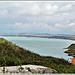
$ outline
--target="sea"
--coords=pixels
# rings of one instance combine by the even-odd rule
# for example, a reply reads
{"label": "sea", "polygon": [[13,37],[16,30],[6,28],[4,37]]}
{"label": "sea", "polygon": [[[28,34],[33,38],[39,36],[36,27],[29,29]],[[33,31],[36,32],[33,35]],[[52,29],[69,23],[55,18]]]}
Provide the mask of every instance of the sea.
{"label": "sea", "polygon": [[7,40],[12,42],[13,43],[14,43],[19,46],[30,51],[38,54],[42,56],[50,56],[58,58],[61,58],[69,61],[70,62],[72,61],[70,59],[74,58],[71,56],[67,56],[69,55],[63,52],[67,49],[63,49],[66,48],[72,44],[73,43],[75,43],[75,41],[71,40],[57,39],[52,39],[44,38],[40,38],[26,37],[12,37],[0,36],[0,38],[4,38],[7,39]]}

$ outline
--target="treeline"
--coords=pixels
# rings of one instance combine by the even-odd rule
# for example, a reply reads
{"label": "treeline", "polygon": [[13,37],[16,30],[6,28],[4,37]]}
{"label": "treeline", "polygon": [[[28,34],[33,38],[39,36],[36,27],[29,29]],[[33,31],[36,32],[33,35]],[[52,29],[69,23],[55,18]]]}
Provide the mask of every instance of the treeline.
{"label": "treeline", "polygon": [[33,53],[28,50],[26,50],[16,45],[11,42],[9,42],[9,41],[2,38],[0,38],[0,66],[9,66],[22,65],[31,64],[36,65],[40,65],[52,68],[53,69],[57,70],[58,73],[75,73],[75,66],[67,61],[63,59],[56,58],[49,56],[41,56],[35,53]]}

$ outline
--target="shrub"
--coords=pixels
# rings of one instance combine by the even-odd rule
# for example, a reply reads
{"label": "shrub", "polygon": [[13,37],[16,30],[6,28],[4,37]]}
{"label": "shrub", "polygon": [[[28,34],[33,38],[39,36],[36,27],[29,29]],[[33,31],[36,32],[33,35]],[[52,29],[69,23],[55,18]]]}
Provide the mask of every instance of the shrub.
{"label": "shrub", "polygon": [[27,67],[26,69],[31,72],[31,71],[30,67]]}
{"label": "shrub", "polygon": [[4,74],[5,72],[5,68],[4,66],[2,70],[3,72]]}
{"label": "shrub", "polygon": [[19,72],[20,72],[25,69],[21,66],[18,68]]}

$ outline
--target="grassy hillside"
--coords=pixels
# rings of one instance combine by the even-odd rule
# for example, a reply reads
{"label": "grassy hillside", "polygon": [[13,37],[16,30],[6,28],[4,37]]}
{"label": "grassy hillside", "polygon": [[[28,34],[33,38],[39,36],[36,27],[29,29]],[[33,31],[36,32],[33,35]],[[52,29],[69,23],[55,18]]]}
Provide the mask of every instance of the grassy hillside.
{"label": "grassy hillside", "polygon": [[70,53],[67,55],[75,57],[75,44],[71,44],[68,48],[67,52],[66,50],[65,53]]}
{"label": "grassy hillside", "polygon": [[40,65],[44,66],[49,67],[58,71],[58,73],[75,73],[75,66],[69,63],[67,63],[69,62],[63,59],[60,59],[48,56],[41,56],[37,54],[33,53],[18,46],[14,44],[13,43],[6,40],[2,38],[0,38],[0,66],[7,66],[20,65],[31,64]]}

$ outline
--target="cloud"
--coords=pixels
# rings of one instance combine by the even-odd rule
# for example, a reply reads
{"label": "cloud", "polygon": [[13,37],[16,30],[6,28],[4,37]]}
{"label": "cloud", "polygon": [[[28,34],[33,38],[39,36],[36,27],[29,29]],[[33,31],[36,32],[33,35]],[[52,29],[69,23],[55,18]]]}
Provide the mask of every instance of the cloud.
{"label": "cloud", "polygon": [[[56,12],[60,13],[64,11],[68,11],[68,10],[72,9],[72,4],[68,3],[70,4],[63,5],[58,5],[57,3],[53,2],[38,2],[40,1],[35,2],[31,1],[29,2],[25,1],[27,2],[0,2],[0,10],[7,10],[9,14],[8,16],[7,14],[8,18],[10,16],[11,18],[15,18],[25,16],[36,16],[41,15],[39,16],[45,15],[43,16],[47,15],[45,16],[49,15],[52,15],[58,13]],[[1,14],[3,15],[3,18],[5,16],[6,18],[6,15]],[[61,4],[61,2],[59,3]],[[6,13],[7,13],[7,12],[6,11]]]}
{"label": "cloud", "polygon": [[43,3],[45,4],[38,2],[28,2],[27,4],[25,3],[12,3],[12,6],[16,7],[15,13],[16,11],[17,14],[15,15],[22,15],[20,16],[25,15],[34,15],[32,16],[39,15],[50,15],[56,13],[58,9],[58,6],[56,5],[52,5],[48,3]]}
{"label": "cloud", "polygon": [[60,11],[67,11],[72,9],[72,5],[70,4],[68,4],[60,8]]}
{"label": "cloud", "polygon": [[54,29],[55,29],[59,31],[63,31],[67,30],[68,31],[75,32],[75,22],[67,24],[55,24]]}
{"label": "cloud", "polygon": [[25,23],[19,22],[21,23],[16,22],[15,24],[12,24],[8,26],[12,27],[16,29],[25,30],[37,30],[41,29],[42,25],[42,23],[35,23],[37,22],[29,23]]}
{"label": "cloud", "polygon": [[[0,25],[4,25],[5,29],[8,30],[7,27],[7,25],[9,29],[15,30],[15,32],[18,31],[22,31],[22,32],[30,30],[28,31],[36,31],[39,32],[37,31],[41,32],[39,31],[46,32],[60,32],[64,31],[65,34],[67,29],[67,33],[68,31],[75,32],[74,27],[75,29],[75,15],[74,17],[75,13],[75,2],[54,2],[50,1],[46,2],[45,0],[45,2],[41,1],[42,2],[38,1],[28,1],[24,2],[0,2],[0,21],[1,19]],[[2,30],[1,26],[0,27]]]}
{"label": "cloud", "polygon": [[27,15],[25,16],[30,15],[34,16],[37,15],[51,15],[57,12],[59,8],[58,5],[54,4],[54,5],[50,3],[52,2],[47,3],[49,2],[44,3],[42,2],[3,2],[5,3],[0,2],[0,9],[5,10],[7,10],[9,13],[10,17],[14,17],[23,16]]}
{"label": "cloud", "polygon": [[68,30],[67,31],[75,32],[75,21],[74,23],[66,24],[55,24],[54,26],[46,24],[41,23],[37,23],[35,22],[31,24],[32,23],[27,23],[23,24],[21,21],[20,23],[16,22],[16,23],[8,26],[15,28],[17,30],[29,31],[33,31],[31,30],[36,31],[42,30],[40,31],[47,31],[45,32],[49,31],[50,33],[50,31],[57,32]]}
{"label": "cloud", "polygon": [[8,10],[4,9],[3,9],[1,10],[0,11],[0,18],[7,17],[8,17]]}

